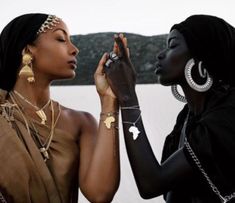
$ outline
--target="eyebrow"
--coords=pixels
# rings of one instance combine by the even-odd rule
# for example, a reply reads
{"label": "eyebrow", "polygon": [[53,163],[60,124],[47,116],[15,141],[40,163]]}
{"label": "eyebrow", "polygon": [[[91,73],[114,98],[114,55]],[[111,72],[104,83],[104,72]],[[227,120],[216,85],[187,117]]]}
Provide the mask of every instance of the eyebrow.
{"label": "eyebrow", "polygon": [[70,36],[68,34],[64,29],[60,28],[57,28],[55,29],[51,32],[62,31],[66,36]]}

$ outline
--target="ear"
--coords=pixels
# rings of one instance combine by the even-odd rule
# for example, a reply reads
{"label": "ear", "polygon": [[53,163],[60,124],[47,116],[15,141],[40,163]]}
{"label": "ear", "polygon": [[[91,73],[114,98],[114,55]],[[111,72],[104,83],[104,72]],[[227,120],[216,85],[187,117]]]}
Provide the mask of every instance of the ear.
{"label": "ear", "polygon": [[33,54],[35,51],[35,46],[33,45],[28,45],[30,44],[26,45],[22,51],[22,55],[26,54],[27,53],[31,55],[33,55]]}

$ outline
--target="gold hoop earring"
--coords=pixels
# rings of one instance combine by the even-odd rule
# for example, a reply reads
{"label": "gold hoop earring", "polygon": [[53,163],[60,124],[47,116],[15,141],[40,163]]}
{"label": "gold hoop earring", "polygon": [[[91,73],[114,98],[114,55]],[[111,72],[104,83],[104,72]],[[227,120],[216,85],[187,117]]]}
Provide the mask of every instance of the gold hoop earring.
{"label": "gold hoop earring", "polygon": [[30,83],[36,82],[35,81],[34,74],[32,68],[32,56],[30,54],[24,53],[22,57],[22,62],[23,66],[19,73],[19,76],[23,76],[27,77],[27,81]]}

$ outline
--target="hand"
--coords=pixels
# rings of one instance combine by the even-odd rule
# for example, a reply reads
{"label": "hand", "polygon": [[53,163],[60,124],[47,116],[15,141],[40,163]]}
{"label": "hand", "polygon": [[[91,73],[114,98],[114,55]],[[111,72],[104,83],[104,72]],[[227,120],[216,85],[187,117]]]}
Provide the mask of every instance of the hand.
{"label": "hand", "polygon": [[108,59],[108,55],[109,54],[105,53],[100,60],[98,66],[94,75],[95,83],[97,91],[101,98],[102,97],[107,96],[112,96],[110,97],[116,98],[116,97],[113,92],[109,85],[104,72],[104,65],[107,59]]}
{"label": "hand", "polygon": [[138,103],[135,91],[136,77],[136,72],[130,60],[129,54],[129,50],[127,47],[127,39],[122,35],[118,35],[120,36],[115,36],[114,51],[118,54],[119,58],[120,59],[113,62],[107,67],[105,67],[105,71],[109,85],[110,85],[114,93],[117,97],[121,105],[130,104],[136,104]]}
{"label": "hand", "polygon": [[[120,35],[115,34],[114,36],[114,40],[115,39],[119,37],[121,40],[123,44],[123,45],[125,48],[128,58],[130,58],[130,54],[129,49],[127,45],[127,40],[126,36],[125,38],[123,34],[118,34]],[[114,41],[113,52],[115,53],[119,56],[123,55],[122,54],[120,49],[116,41],[116,40]]]}

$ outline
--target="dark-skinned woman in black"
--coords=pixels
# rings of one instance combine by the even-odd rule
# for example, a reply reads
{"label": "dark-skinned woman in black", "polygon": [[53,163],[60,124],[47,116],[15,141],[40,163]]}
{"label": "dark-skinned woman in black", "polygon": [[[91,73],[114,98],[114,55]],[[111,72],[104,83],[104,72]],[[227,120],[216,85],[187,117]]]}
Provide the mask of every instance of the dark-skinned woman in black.
{"label": "dark-skinned woman in black", "polygon": [[[112,89],[119,100],[122,115],[122,119],[125,142],[129,159],[137,186],[140,194],[146,200],[163,194],[167,203],[202,203],[235,202],[235,168],[234,164],[235,158],[235,75],[235,28],[222,19],[214,16],[204,15],[193,15],[181,23],[173,25],[167,39],[167,47],[158,54],[156,73],[159,83],[165,86],[171,86],[173,94],[177,99],[187,103],[178,115],[175,126],[165,140],[161,163],[156,159],[151,147],[159,147],[150,145],[146,134],[141,115],[141,109],[135,89],[136,79],[136,73],[129,56],[129,51],[126,38],[121,35],[115,37],[117,49],[117,58],[111,54],[106,63],[105,72]],[[181,86],[184,96],[178,92],[177,85]],[[152,110],[158,115],[158,107]]]}

